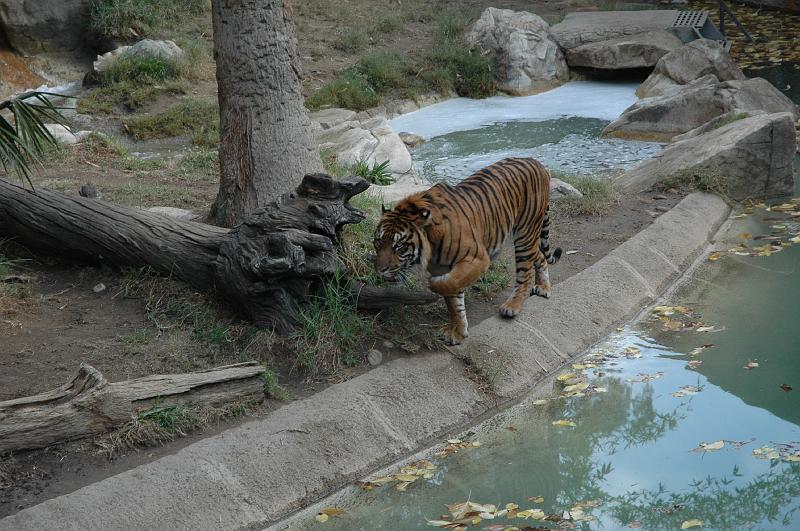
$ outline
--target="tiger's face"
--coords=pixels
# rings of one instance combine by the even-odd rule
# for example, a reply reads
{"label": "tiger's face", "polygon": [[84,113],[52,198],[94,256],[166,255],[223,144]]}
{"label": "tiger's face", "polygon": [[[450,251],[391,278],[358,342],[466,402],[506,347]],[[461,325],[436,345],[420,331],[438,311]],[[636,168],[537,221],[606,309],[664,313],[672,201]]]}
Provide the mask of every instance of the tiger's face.
{"label": "tiger's face", "polygon": [[389,210],[383,209],[383,214],[374,234],[374,246],[376,254],[376,270],[382,279],[389,282],[394,282],[403,280],[408,272],[416,265],[427,261],[427,240],[421,228],[415,220],[408,218],[403,210]]}

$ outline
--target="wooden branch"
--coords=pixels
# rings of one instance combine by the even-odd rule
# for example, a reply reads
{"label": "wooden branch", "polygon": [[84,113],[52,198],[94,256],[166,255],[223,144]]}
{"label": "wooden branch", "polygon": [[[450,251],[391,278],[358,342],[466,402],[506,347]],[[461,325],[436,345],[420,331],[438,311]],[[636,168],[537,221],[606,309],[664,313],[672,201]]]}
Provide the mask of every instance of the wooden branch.
{"label": "wooden branch", "polygon": [[40,448],[56,443],[97,435],[118,427],[155,405],[185,405],[218,406],[231,402],[263,400],[263,367],[254,361],[185,374],[156,375],[110,384],[98,370],[84,363],[70,382],[56,389],[38,395],[0,402],[0,452]]}
{"label": "wooden branch", "polygon": [[440,297],[430,291],[414,290],[398,287],[380,287],[368,286],[362,283],[358,283],[354,291],[357,299],[357,307],[361,310],[378,310],[393,306],[402,305],[421,305],[433,303]]}

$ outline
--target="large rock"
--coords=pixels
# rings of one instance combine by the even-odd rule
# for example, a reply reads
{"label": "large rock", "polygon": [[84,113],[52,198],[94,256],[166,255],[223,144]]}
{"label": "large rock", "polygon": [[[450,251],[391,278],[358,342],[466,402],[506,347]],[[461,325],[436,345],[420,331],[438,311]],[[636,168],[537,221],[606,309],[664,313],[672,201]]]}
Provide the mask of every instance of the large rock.
{"label": "large rock", "polygon": [[575,12],[567,14],[563,21],[551,27],[551,33],[561,48],[567,51],[586,44],[660,30],[670,27],[674,21],[678,11],[672,10],[644,10],[642,11],[603,11]]}
{"label": "large rock", "polygon": [[174,42],[170,40],[160,40],[144,39],[130,46],[123,46],[111,51],[97,57],[93,64],[94,72],[101,72],[107,69],[116,61],[126,57],[157,58],[167,61],[177,61],[181,59],[185,56],[185,52]]}
{"label": "large rock", "polygon": [[650,76],[637,89],[636,94],[641,98],[655,97],[675,93],[683,86],[693,82],[705,76],[712,75],[719,81],[742,80],[746,77],[736,63],[718,42],[706,39],[698,39],[680,47],[661,57]]}
{"label": "large rock", "polygon": [[8,0],[0,2],[0,27],[8,43],[19,52],[25,55],[32,55],[44,52],[57,52],[78,50],[86,46],[92,0]]}
{"label": "large rock", "polygon": [[484,51],[494,54],[496,61],[495,73],[500,90],[519,95],[530,94],[553,88],[568,80],[569,72],[563,54],[550,34],[549,25],[537,15],[505,9],[487,8],[466,34],[467,43]]}
{"label": "large rock", "polygon": [[362,122],[355,119],[355,113],[349,115],[350,111],[330,109],[311,114],[312,121],[317,124],[317,139],[319,147],[335,154],[337,161],[343,164],[354,164],[362,160],[372,166],[388,160],[391,172],[396,176],[408,174],[413,171],[413,163],[407,148],[397,133],[393,131],[385,117],[381,116],[370,118]]}
{"label": "large rock", "polygon": [[646,190],[662,178],[680,173],[703,174],[714,174],[723,178],[728,185],[730,197],[736,200],[743,200],[747,198],[766,198],[792,194],[794,190],[793,165],[796,147],[794,132],[794,116],[790,113],[773,113],[758,115],[733,122],[695,137],[671,144],[654,158],[643,163],[620,176],[615,183],[621,190],[632,192]]}
{"label": "large rock", "polygon": [[609,70],[614,70],[653,67],[665,55],[683,46],[683,42],[670,32],[663,30],[655,30],[642,33],[589,43],[567,50],[566,55],[567,62],[570,67],[584,67]]}
{"label": "large rock", "polygon": [[[799,110],[787,97],[762,77],[738,81],[728,81],[721,83],[692,83],[675,92],[664,96],[643,99],[637,102],[623,112],[621,116],[604,129],[602,136],[655,141],[669,141],[675,136],[687,132],[700,126],[721,115],[732,112],[746,113],[760,111],[771,113],[788,112],[797,118]],[[714,77],[710,75],[699,81]]]}

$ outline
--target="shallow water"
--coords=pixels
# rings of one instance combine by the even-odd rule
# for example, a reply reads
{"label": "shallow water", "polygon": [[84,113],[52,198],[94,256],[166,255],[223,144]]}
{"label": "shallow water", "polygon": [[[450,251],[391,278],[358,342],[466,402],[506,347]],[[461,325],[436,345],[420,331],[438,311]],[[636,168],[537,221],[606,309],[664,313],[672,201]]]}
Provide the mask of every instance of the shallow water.
{"label": "shallow water", "polygon": [[394,119],[390,123],[395,130],[412,132],[426,137],[429,141],[412,151],[417,173],[430,182],[446,181],[457,182],[477,170],[505,157],[516,156],[529,156],[539,159],[550,169],[564,172],[598,175],[618,172],[628,168],[660,151],[662,144],[599,138],[603,128],[637,99],[634,92],[637,85],[630,83],[606,83],[581,81],[568,83],[548,92],[522,98],[496,97],[480,100],[458,98],[430,106]]}
{"label": "shallow water", "polygon": [[[319,525],[309,516],[299,527],[333,530],[398,530],[427,528],[426,519],[437,519],[448,512],[444,505],[467,501],[502,506],[509,502],[559,515],[581,501],[598,500],[598,507],[584,510],[593,520],[574,522],[578,529],[625,529],[630,524],[647,529],[678,529],[685,520],[702,519],[705,529],[800,529],[800,462],[758,458],[752,451],[766,445],[786,457],[800,451],[800,339],[798,298],[800,294],[800,247],[794,246],[772,256],[758,257],[728,255],[699,267],[691,281],[671,297],[669,304],[687,306],[692,313],[669,316],[696,323],[691,331],[664,331],[665,321],[650,316],[634,328],[610,336],[594,350],[599,367],[584,370],[588,383],[608,390],[583,397],[550,399],[543,404],[526,403],[488,422],[464,439],[481,441],[482,447],[463,450],[448,458],[431,458],[438,467],[432,479],[413,482],[406,492],[399,492],[390,484],[337,503],[346,513]],[[753,216],[737,221],[723,250],[733,245],[740,231],[756,235],[772,232],[771,225],[781,223],[790,230],[778,230],[786,239],[800,230],[796,224],[759,220],[771,216],[787,216],[758,210]],[[496,524],[557,527],[553,522],[500,518],[469,527],[473,530]],[[692,451],[701,444],[724,441],[722,450]],[[682,397],[671,394],[688,385],[700,391]],[[562,418],[576,422],[576,427],[556,427],[551,422]],[[641,357],[629,359],[623,354],[627,347],[638,349]],[[698,332],[699,322],[713,327],[712,331]],[[743,365],[757,360],[759,367],[747,371]],[[542,504],[525,500],[531,496],[543,496]],[[692,350],[709,343],[714,345],[692,355]],[[793,385],[794,391],[782,391],[780,384]],[[764,242],[747,240],[751,248]],[[703,362],[691,369],[688,361]]]}

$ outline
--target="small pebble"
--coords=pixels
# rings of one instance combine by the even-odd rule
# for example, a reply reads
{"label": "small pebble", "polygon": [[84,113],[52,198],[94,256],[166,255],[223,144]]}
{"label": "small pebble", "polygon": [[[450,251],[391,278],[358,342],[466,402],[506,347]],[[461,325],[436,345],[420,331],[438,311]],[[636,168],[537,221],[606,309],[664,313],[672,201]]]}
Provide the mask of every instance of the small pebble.
{"label": "small pebble", "polygon": [[677,194],[678,192],[678,190],[674,188],[671,188],[666,191],[666,192],[670,194]]}
{"label": "small pebble", "polygon": [[96,293],[99,293],[105,290],[106,290],[106,285],[103,283],[98,283],[93,287],[93,291]]}
{"label": "small pebble", "polygon": [[660,214],[658,212],[650,211],[645,212],[652,217],[658,217]]}
{"label": "small pebble", "polygon": [[660,206],[656,206],[654,209],[659,212],[667,212],[671,209],[668,207],[658,205]]}
{"label": "small pebble", "polygon": [[382,345],[383,347],[388,350],[394,348],[394,344],[390,341],[387,340],[382,343]]}
{"label": "small pebble", "polygon": [[368,350],[367,359],[371,366],[377,366],[381,364],[383,355],[379,350],[375,349]]}
{"label": "small pebble", "polygon": [[659,194],[659,195],[652,196],[654,200],[664,200],[668,198],[664,195]]}

